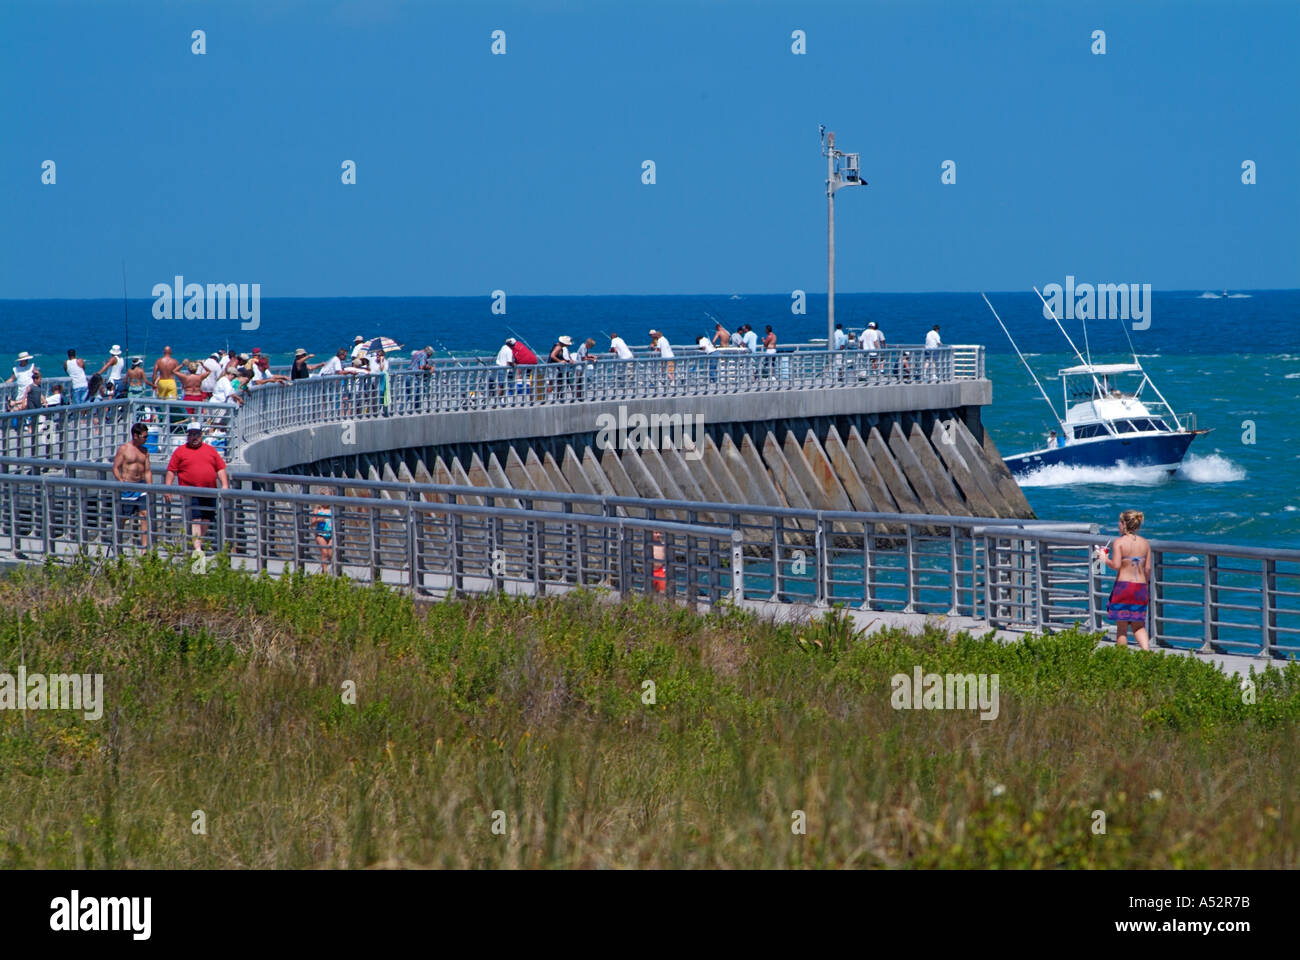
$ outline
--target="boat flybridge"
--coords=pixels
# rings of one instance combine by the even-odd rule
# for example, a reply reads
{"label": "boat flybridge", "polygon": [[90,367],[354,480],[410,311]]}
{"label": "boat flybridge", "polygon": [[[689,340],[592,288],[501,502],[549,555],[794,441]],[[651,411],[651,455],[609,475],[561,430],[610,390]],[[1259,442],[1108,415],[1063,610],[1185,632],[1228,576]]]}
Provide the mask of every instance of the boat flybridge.
{"label": "boat flybridge", "polygon": [[1012,339],[1013,344],[1056,419],[1061,431],[1052,430],[1041,449],[1004,457],[1004,462],[1018,478],[1050,466],[1112,467],[1123,466],[1160,469],[1172,474],[1178,469],[1193,439],[1210,431],[1196,429],[1192,415],[1180,417],[1167,402],[1134,355],[1131,363],[1093,363],[1075,350],[1081,364],[1058,370],[1062,382],[1064,418],[1059,418],[1040,382]]}

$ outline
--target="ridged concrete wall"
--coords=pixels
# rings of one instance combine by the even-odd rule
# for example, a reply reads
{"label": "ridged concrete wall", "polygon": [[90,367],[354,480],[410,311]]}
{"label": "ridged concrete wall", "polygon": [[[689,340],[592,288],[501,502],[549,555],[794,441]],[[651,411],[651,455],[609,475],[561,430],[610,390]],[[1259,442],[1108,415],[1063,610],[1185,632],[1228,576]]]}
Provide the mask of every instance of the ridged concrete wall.
{"label": "ridged concrete wall", "polygon": [[[961,416],[933,416],[928,432],[919,418],[870,417],[843,432],[831,423],[820,433],[810,426],[778,424],[759,431],[722,431],[720,441],[707,432],[700,448],[596,448],[594,439],[584,444],[567,439],[558,447],[548,438],[513,442],[482,457],[477,451],[398,451],[361,455],[353,461],[339,460],[293,471],[340,477],[428,480],[486,487],[506,487],[534,493],[576,493],[823,510],[1028,518],[1033,512],[987,435],[978,440]],[[684,511],[664,511],[673,520],[687,520]],[[706,510],[697,514],[701,522],[713,522]],[[558,509],[558,505],[539,501],[537,507]]]}

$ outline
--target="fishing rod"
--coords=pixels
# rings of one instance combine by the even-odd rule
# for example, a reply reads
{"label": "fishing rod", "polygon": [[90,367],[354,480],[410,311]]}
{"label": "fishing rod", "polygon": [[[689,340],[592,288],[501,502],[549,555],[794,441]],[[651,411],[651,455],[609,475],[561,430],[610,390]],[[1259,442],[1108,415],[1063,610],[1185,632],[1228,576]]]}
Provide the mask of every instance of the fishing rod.
{"label": "fishing rod", "polygon": [[[1076,346],[1069,336],[1055,312],[1047,302],[1037,287],[1033,287],[1034,291],[1039,297],[1045,307],[1054,320],[1074,352],[1083,365],[1091,368],[1092,364],[1078,350]],[[1094,386],[1099,395],[1105,392],[1095,373],[1091,373]]]}
{"label": "fishing rod", "polygon": [[1065,430],[1064,423],[1057,414],[1051,401],[1041,383],[1023,355],[986,295],[982,291],[981,295],[1011,343],[1021,361],[1030,373],[1033,380],[1051,410],[1061,429],[1063,435]]}
{"label": "fishing rod", "polygon": [[524,344],[529,350],[536,354],[536,352],[522,335],[521,335],[511,327],[507,326],[508,332],[520,342]]}
{"label": "fishing rod", "polygon": [[129,354],[129,324],[127,300],[127,286],[125,270],[124,257],[121,262],[122,285],[123,293],[124,323],[123,352]]}

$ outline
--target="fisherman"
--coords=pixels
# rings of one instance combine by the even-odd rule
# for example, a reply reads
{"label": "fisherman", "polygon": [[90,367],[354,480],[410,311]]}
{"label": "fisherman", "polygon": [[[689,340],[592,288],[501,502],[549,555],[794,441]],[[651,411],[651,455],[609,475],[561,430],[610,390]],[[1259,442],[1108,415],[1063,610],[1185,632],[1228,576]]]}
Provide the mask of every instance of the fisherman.
{"label": "fisherman", "polygon": [[68,349],[67,354],[68,358],[65,364],[65,369],[71,383],[73,404],[82,404],[88,401],[88,379],[85,369],[85,363],[83,359],[77,358],[75,349]]}
{"label": "fisherman", "polygon": [[358,335],[354,338],[354,345],[351,351],[350,360],[355,361],[365,357],[367,352],[365,346],[365,341],[362,336]]}
{"label": "fisherman", "polygon": [[22,351],[18,356],[16,362],[18,366],[12,367],[13,373],[4,383],[16,383],[15,393],[16,397],[20,395],[31,385],[33,373],[36,368],[32,365],[33,357],[28,351]]}
{"label": "fisherman", "polygon": [[832,344],[833,350],[845,350],[849,339],[843,328],[842,324],[838,323],[835,326]]}
{"label": "fisherman", "polygon": [[731,345],[731,335],[723,326],[719,321],[715,325],[715,332],[712,339],[712,343],[719,347],[726,347]]}
{"label": "fisherman", "polygon": [[126,362],[122,355],[121,345],[113,344],[109,352],[109,357],[97,372],[105,377],[105,381],[111,389],[114,397],[121,391],[126,369]]}
{"label": "fisherman", "polygon": [[939,371],[938,366],[940,358],[940,351],[943,345],[940,338],[940,328],[937,323],[926,335],[924,356],[923,375],[927,380],[932,379],[937,382],[939,378]]}

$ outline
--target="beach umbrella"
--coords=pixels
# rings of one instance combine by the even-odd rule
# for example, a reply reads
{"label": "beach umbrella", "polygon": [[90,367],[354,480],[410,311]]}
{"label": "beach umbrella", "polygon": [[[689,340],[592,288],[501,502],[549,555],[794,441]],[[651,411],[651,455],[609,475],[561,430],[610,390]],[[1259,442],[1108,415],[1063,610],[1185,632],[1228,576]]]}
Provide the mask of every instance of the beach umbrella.
{"label": "beach umbrella", "polygon": [[389,337],[375,337],[363,344],[366,351],[371,352],[381,350],[388,354],[401,349],[402,345]]}

